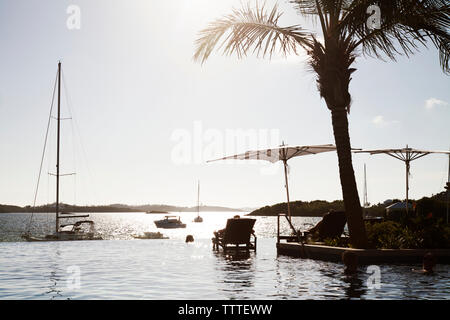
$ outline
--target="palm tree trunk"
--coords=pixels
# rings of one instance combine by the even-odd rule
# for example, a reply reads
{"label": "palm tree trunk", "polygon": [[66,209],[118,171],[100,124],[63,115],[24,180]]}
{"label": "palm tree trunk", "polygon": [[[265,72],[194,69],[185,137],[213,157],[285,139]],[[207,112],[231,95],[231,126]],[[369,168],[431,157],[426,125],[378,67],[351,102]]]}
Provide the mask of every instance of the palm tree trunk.
{"label": "palm tree trunk", "polygon": [[332,122],[338,158],[340,177],[344,203],[350,237],[350,242],[354,248],[367,248],[368,244],[362,212],[353,169],[350,139],[348,129],[348,123],[347,112],[345,108],[330,108],[332,115]]}

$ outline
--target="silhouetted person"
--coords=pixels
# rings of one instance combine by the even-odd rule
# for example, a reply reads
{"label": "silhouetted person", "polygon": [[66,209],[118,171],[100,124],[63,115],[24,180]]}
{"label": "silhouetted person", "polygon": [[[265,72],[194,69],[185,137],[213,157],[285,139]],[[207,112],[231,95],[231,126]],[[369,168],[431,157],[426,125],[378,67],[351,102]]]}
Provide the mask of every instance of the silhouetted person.
{"label": "silhouetted person", "polygon": [[426,273],[433,273],[433,267],[435,266],[436,262],[435,256],[430,252],[429,252],[427,253],[426,253],[423,259],[423,272]]}
{"label": "silhouetted person", "polygon": [[412,269],[413,272],[415,272],[427,274],[432,274],[434,273],[433,268],[434,267],[436,263],[436,259],[434,255],[430,252],[429,252],[425,254],[423,258],[423,262],[422,269],[420,270]]}
{"label": "silhouetted person", "polygon": [[185,242],[187,243],[192,242],[194,242],[194,237],[191,235],[187,235],[186,238]]}
{"label": "silhouetted person", "polygon": [[342,260],[345,266],[345,271],[344,269],[345,274],[354,274],[357,272],[358,264],[358,258],[356,253],[349,251],[345,251],[342,255]]}

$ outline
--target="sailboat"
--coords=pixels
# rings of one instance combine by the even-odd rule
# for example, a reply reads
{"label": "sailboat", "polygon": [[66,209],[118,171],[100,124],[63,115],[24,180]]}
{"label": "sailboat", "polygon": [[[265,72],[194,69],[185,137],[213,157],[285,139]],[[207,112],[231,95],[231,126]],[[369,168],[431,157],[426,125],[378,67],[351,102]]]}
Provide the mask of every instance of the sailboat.
{"label": "sailboat", "polygon": [[199,194],[200,196],[200,184],[198,180],[198,189],[197,206],[197,217],[192,221],[198,223],[199,223],[203,222],[203,218],[199,215],[200,209]]}
{"label": "sailboat", "polygon": [[[31,235],[30,229],[33,213],[27,230],[22,236],[26,241],[64,241],[87,240],[102,240],[102,237],[96,235],[94,221],[90,220],[80,220],[72,223],[63,224],[59,221],[63,219],[86,218],[90,215],[74,215],[64,212],[60,212],[59,191],[60,184],[59,182],[61,174],[60,173],[60,132],[61,110],[61,62],[58,62],[57,83],[58,93],[57,97],[58,101],[57,119],[57,134],[56,175],[56,191],[55,214],[55,233],[47,235],[43,237],[39,237]],[[39,180],[36,190],[36,195],[39,184]],[[42,168],[42,162],[41,164],[41,170]]]}

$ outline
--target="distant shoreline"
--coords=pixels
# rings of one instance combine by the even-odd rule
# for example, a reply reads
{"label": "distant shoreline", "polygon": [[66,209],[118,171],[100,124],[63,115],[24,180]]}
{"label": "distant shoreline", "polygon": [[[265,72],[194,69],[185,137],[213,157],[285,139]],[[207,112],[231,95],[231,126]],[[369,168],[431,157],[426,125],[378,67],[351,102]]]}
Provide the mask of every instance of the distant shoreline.
{"label": "distant shoreline", "polygon": [[[307,213],[301,214],[297,213],[295,214],[291,214],[291,217],[323,217],[326,212],[325,212],[321,214],[315,214]],[[262,214],[250,213],[245,216],[263,217],[269,217],[276,216],[278,215],[274,213],[266,214]]]}
{"label": "distant shoreline", "polygon": [[[63,204],[60,204],[60,212],[72,212],[85,213],[90,212],[94,213],[109,212],[122,212],[120,213],[129,212],[166,212],[168,213],[173,212],[197,212],[197,207],[182,207],[166,205],[146,205],[132,206],[120,204],[115,205],[95,206],[75,206]],[[25,206],[23,207],[11,205],[4,205],[0,204],[0,213],[28,213],[35,212],[37,213],[54,212],[56,206],[52,205],[41,206],[33,208],[30,206]],[[200,212],[247,212],[250,211],[238,208],[232,208],[216,206],[200,206]]]}

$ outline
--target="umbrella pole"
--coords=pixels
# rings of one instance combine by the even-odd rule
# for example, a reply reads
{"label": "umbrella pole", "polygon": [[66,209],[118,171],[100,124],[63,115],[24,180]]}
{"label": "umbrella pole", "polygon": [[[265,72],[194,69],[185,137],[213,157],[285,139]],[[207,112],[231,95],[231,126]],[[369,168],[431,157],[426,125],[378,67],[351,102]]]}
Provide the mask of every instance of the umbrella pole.
{"label": "umbrella pole", "polygon": [[287,201],[288,215],[289,221],[291,221],[290,204],[289,195],[288,181],[287,170],[287,161],[285,160],[283,160],[284,166],[285,180],[285,184],[287,197]]}

